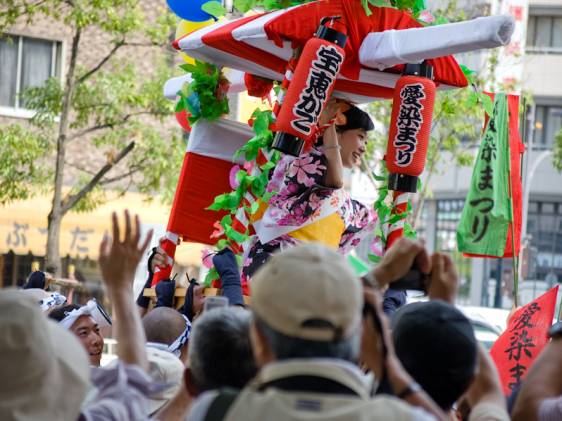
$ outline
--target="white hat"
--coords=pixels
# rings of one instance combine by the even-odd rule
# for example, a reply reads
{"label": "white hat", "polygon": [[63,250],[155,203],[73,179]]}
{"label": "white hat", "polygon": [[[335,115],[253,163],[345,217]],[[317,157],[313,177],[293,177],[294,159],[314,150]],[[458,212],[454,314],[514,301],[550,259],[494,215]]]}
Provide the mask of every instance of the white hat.
{"label": "white hat", "polygon": [[36,302],[30,296],[19,291],[5,290],[0,292],[0,379],[0,419],[4,421],[23,421],[40,420],[45,421],[76,420],[89,383],[89,368],[88,357],[77,338],[44,316]]}
{"label": "white hat", "polygon": [[168,384],[168,387],[157,393],[152,394],[148,400],[149,414],[153,414],[165,405],[176,393],[180,389],[183,379],[184,365],[179,358],[169,351],[147,346],[147,356],[149,363],[149,373],[155,383]]}
{"label": "white hat", "polygon": [[272,256],[266,264],[257,271],[252,281],[252,311],[270,327],[276,331],[291,337],[320,341],[337,341],[350,336],[360,324],[363,301],[361,284],[341,254],[320,244],[305,244],[287,250]]}

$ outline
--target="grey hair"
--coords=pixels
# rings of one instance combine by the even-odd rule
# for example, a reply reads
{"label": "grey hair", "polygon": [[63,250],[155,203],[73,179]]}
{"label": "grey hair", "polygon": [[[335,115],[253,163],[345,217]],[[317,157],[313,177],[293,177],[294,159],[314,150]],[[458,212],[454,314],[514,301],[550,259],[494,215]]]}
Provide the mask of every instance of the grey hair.
{"label": "grey hair", "polygon": [[358,361],[360,349],[361,330],[357,328],[350,337],[337,341],[332,342],[307,340],[288,336],[276,331],[261,319],[253,315],[257,329],[263,334],[277,360],[282,360],[302,358],[329,358],[340,359],[354,363]]}
{"label": "grey hair", "polygon": [[243,388],[249,380],[253,378],[258,371],[253,357],[249,334],[251,316],[248,311],[237,307],[225,307],[206,311],[195,321],[189,344],[189,364],[194,382],[200,393],[205,391],[224,387]]}

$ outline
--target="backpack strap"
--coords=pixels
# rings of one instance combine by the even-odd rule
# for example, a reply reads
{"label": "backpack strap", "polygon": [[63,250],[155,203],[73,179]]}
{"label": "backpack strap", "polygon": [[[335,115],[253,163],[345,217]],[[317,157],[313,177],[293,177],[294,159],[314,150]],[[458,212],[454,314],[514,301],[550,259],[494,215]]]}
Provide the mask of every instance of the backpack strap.
{"label": "backpack strap", "polygon": [[221,421],[224,419],[230,408],[238,396],[240,391],[235,389],[229,388],[223,388],[225,389],[220,389],[218,394],[211,403],[205,416],[204,421]]}

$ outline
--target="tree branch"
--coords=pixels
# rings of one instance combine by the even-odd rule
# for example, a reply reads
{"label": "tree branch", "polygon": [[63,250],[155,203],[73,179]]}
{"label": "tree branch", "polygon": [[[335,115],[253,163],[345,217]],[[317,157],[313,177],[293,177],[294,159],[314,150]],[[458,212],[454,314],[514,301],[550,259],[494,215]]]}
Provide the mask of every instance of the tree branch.
{"label": "tree branch", "polygon": [[166,116],[168,115],[168,113],[160,112],[142,111],[126,114],[122,119],[114,122],[93,126],[83,130],[73,135],[68,138],[69,140],[73,140],[89,133],[105,129],[110,129],[115,127],[126,123],[130,118],[135,117],[141,115]]}
{"label": "tree branch", "polygon": [[124,42],[124,45],[128,46],[139,47],[164,47],[168,45],[168,43],[147,42]]}
{"label": "tree branch", "polygon": [[[79,138],[87,134],[92,132],[110,128],[112,128],[118,124],[116,123],[107,123],[109,124],[104,124],[90,127],[90,128],[81,131],[73,135],[68,138],[69,140],[73,140],[77,138]],[[119,122],[119,124],[123,124],[123,122]]]}
{"label": "tree branch", "polygon": [[0,35],[4,35],[4,30],[9,27],[13,25],[16,21],[18,19],[25,16],[27,18],[28,22],[36,12],[33,9],[37,8],[48,0],[41,0],[31,4],[24,1],[19,4],[14,5],[5,10],[0,11]]}
{"label": "tree branch", "polygon": [[67,165],[80,171],[84,172],[93,176],[96,174],[92,171],[82,167],[69,161],[65,160],[65,165]]}
{"label": "tree branch", "polygon": [[119,181],[130,176],[131,176],[140,171],[140,167],[139,169],[138,167],[133,169],[128,172],[112,178],[107,178],[103,180],[101,180],[99,184],[102,185],[106,185],[114,182]]}
{"label": "tree branch", "polygon": [[123,40],[117,42],[113,48],[96,66],[91,69],[85,74],[80,77],[77,81],[76,84],[82,83],[90,77],[100,69],[121,47],[125,45],[125,41]]}
{"label": "tree branch", "polygon": [[76,203],[91,191],[100,181],[105,175],[108,172],[126,156],[135,146],[135,142],[133,141],[123,149],[119,153],[114,159],[114,160],[105,164],[98,172],[77,194],[69,195],[63,200],[61,212],[64,214],[76,205]]}

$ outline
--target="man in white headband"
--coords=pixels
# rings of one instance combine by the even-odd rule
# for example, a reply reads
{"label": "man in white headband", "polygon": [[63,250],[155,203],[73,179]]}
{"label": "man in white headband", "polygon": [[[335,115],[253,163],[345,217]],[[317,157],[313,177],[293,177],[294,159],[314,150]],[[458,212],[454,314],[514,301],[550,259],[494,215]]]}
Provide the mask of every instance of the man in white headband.
{"label": "man in white headband", "polygon": [[74,304],[68,305],[54,309],[49,315],[49,317],[59,322],[60,326],[72,332],[80,341],[88,354],[91,366],[100,366],[104,343],[104,339],[100,331],[100,327],[111,325],[111,320],[95,300],[91,300],[84,306],[80,307]]}
{"label": "man in white headband", "polygon": [[143,325],[147,339],[147,346],[167,351],[172,353],[178,357],[184,364],[187,360],[187,346],[189,337],[191,330],[191,324],[185,316],[172,308],[164,307],[158,307],[151,310],[142,320]]}

